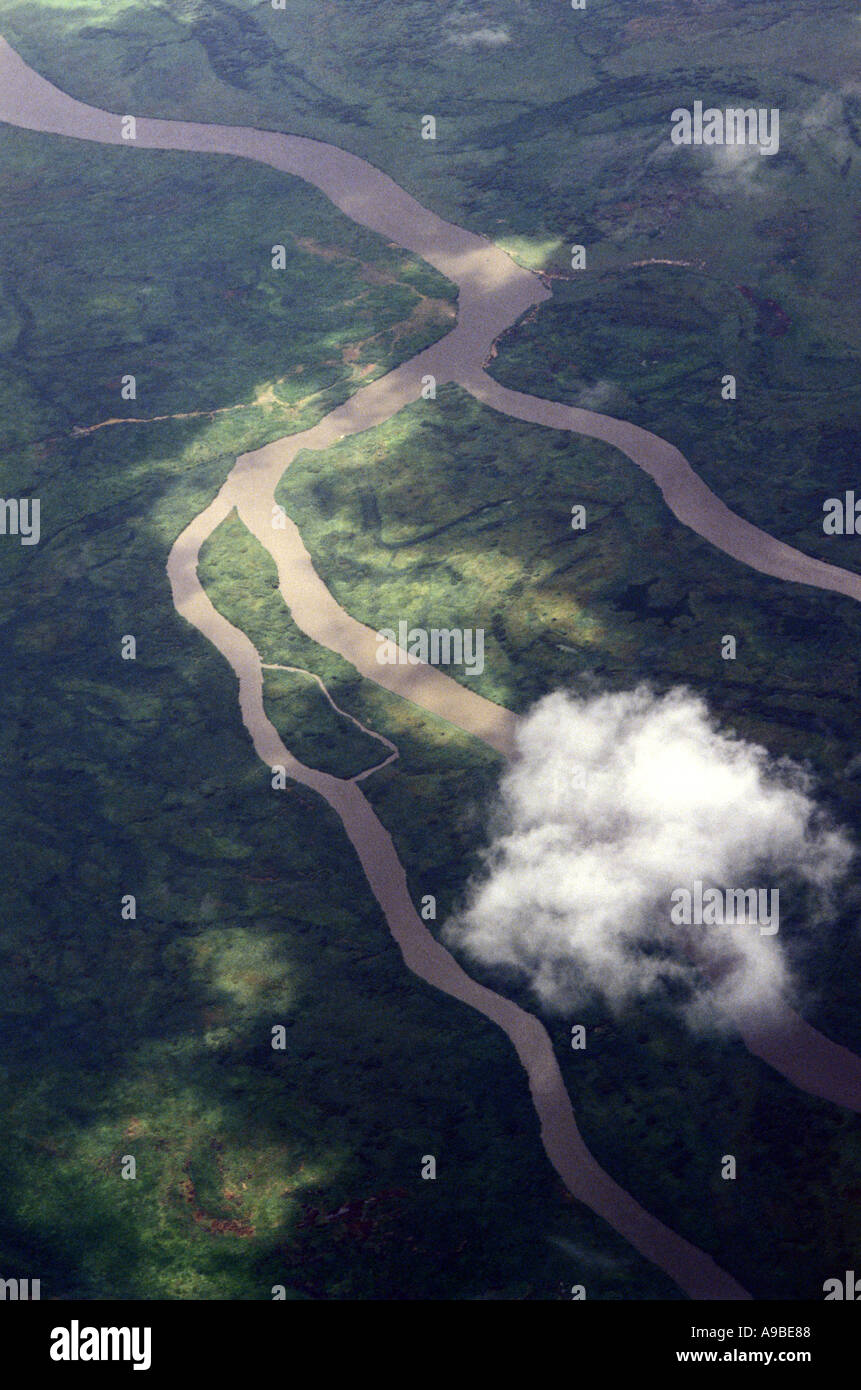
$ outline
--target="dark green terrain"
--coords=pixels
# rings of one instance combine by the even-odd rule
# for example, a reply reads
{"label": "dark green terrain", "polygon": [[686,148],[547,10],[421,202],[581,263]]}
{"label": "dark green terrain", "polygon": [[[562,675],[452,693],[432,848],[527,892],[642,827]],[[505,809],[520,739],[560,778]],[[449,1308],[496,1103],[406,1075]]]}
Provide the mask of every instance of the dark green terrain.
{"label": "dark green terrain", "polygon": [[[2,822],[8,869],[0,888],[0,1095],[0,1277],[42,1278],[43,1297],[265,1299],[277,1283],[293,1298],[564,1298],[577,1282],[595,1299],[679,1297],[674,1286],[565,1192],[547,1163],[521,1068],[500,1033],[407,973],[336,818],[303,788],[274,791],[240,721],[233,673],[173,608],[164,566],[174,539],[215,494],[238,453],[310,426],[349,394],[439,337],[453,321],[454,289],[433,270],[354,225],[310,186],[238,160],[116,150],[0,127],[0,491],[42,499],[40,545],[0,537],[0,640],[3,652]],[[822,500],[858,484],[857,176],[861,133],[855,7],[847,3],[611,0],[578,15],[559,2],[290,0],[285,13],[263,3],[0,3],[0,31],[36,69],[78,98],[117,111],[284,129],[336,142],[382,167],[432,209],[488,235],[552,278],[553,299],[503,338],[490,370],[507,385],[634,420],[677,444],[727,505],[803,550],[859,570],[861,537],[823,535]],[[861,800],[856,712],[861,615],[851,601],[762,578],[676,524],[648,479],[609,447],[504,419],[449,387],[371,432],[296,458],[278,492],[337,601],[366,624],[485,627],[486,671],[469,685],[518,712],[557,687],[693,686],[727,726],[811,768],[823,803],[859,839]],[[586,1053],[569,1049],[570,1019],[547,1018],[582,1131],[596,1157],[642,1204],[713,1256],[758,1298],[819,1298],[824,1280],[857,1262],[861,1155],[852,1116],[794,1090],[731,1039],[695,1039],[654,1007],[614,1019],[593,1006]],[[233,514],[204,546],[200,575],[212,600],[275,663],[318,674],[339,706],[398,744],[400,759],[362,784],[404,862],[414,899],[436,895],[439,927],[477,865],[499,761],[481,745],[366,681],[297,631],[276,590],[274,565]],[[814,942],[795,922],[789,944],[808,984],[804,1015],[841,1043],[861,1049],[856,888]],[[386,751],[333,712],[308,676],[267,672],[266,707],[291,750],[308,763],[345,776],[378,762]],[[781,154],[726,170],[689,149],[666,154],[670,110],[699,98],[781,107]],[[720,1182],[719,1158],[736,1153],[741,1179]],[[435,144],[417,136],[424,112],[440,120]],[[437,1155],[439,1180],[420,1181],[421,1155]],[[722,634],[738,636],[738,661],[720,661]],[[587,270],[570,270],[568,247],[586,244]],[[571,532],[571,505],[587,505],[587,531]],[[288,247],[288,271],[271,271],[272,244]],[[123,635],[136,636],[137,661],[120,659]],[[737,401],[719,395],[725,373],[737,376]],[[288,1029],[284,1053],[268,1045],[276,1023]],[[137,399],[120,398],[125,373],[137,376]],[[136,1181],[120,1178],[123,1155],[136,1156]],[[137,919],[120,918],[126,893],[137,896]]]}

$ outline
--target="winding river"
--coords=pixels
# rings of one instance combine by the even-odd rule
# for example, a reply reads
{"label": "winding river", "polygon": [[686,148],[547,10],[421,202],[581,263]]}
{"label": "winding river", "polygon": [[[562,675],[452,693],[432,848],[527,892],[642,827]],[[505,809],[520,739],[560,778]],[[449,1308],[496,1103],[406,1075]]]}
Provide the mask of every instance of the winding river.
{"label": "winding river", "polygon": [[[613,418],[509,390],[488,377],[483,366],[498,335],[550,295],[542,282],[486,239],[440,219],[364,160],[323,142],[270,131],[137,117],[135,141],[123,140],[121,117],[78,102],[41,78],[0,38],[0,120],[26,129],[130,148],[185,151],[250,158],[312,183],[349,217],[426,260],[459,286],[458,323],[441,341],[363,389],[311,428],[240,456],[217,496],[177,538],[166,564],[175,608],[223,654],[238,677],[240,712],[257,754],[267,767],[284,766],[289,776],[321,795],[339,816],[407,966],[421,978],[482,1014],[506,1032],[526,1072],[546,1154],[567,1188],[666,1273],[692,1298],[747,1299],[747,1292],[707,1255],[657,1221],[599,1167],[582,1141],[550,1039],[540,1020],[473,980],[431,934],[415,910],[394,844],[358,785],[372,770],[344,780],[305,766],[290,754],[264,711],[262,659],[250,640],[217,612],[197,579],[200,546],[233,509],[276,561],[281,594],[299,628],[350,663],[364,676],[479,738],[506,758],[516,755],[518,718],[428,665],[382,666],[376,662],[376,634],[341,609],[316,573],[298,530],[288,517],[284,530],[271,527],[276,485],[301,449],[324,449],[343,436],[371,429],[420,397],[422,375],[433,374],[439,383],[456,382],[490,408],[520,419],[597,438],[611,444],[652,477],[677,519],[730,556],[766,574],[861,599],[861,577],[800,554],[729,511],[702,482],[678,450],[650,432]],[[861,1060],[818,1033],[787,1008],[775,1013],[734,1019],[747,1047],[799,1087],[857,1111],[861,1109]]]}

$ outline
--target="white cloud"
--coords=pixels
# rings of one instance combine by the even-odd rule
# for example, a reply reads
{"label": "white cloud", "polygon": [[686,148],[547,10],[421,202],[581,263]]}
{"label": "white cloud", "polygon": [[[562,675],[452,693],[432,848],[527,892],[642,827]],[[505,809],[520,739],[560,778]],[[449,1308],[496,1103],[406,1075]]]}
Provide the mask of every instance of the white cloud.
{"label": "white cloud", "polygon": [[607,406],[616,394],[616,385],[613,381],[606,379],[600,379],[590,386],[585,386],[579,390],[574,404],[582,408],[593,410],[599,410]]}
{"label": "white cloud", "polygon": [[836,124],[843,122],[843,100],[837,92],[823,93],[801,116],[801,125],[804,130],[815,131],[831,130]]}
{"label": "white cloud", "polygon": [[450,32],[447,36],[448,42],[460,47],[466,48],[479,47],[498,47],[503,46],[511,42],[511,36],[508,30],[500,26],[486,26],[467,31]]}
{"label": "white cloud", "polygon": [[[821,95],[816,102],[801,115],[800,126],[803,133],[830,158],[842,161],[855,150],[848,126],[843,93],[829,92]],[[848,96],[853,94],[843,89]]]}
{"label": "white cloud", "polygon": [[[770,760],[766,751],[716,727],[703,700],[683,688],[661,697],[644,687],[628,692],[579,698],[559,691],[543,699],[521,723],[517,756],[503,777],[483,871],[470,886],[462,912],[443,929],[446,941],[482,963],[516,969],[548,1007],[563,1010],[597,994],[615,1009],[649,993],[675,1002],[693,1026],[718,1023],[721,1012],[782,997],[791,991],[790,972],[780,935],[766,936],[750,925],[681,928],[670,923],[670,893],[697,880],[722,888],[781,887],[785,905],[807,885],[820,911],[825,909],[831,889],[846,871],[853,852],[845,835],[816,808],[808,775],[793,763]],[[709,967],[700,970],[692,953],[706,953]]]}
{"label": "white cloud", "polygon": [[700,176],[713,194],[730,196],[737,194],[757,195],[774,190],[777,171],[773,157],[761,155],[756,145],[732,144],[701,146],[676,146],[668,138],[656,146],[648,156],[646,163],[675,160],[677,172],[686,172],[691,176]]}
{"label": "white cloud", "polygon": [[773,188],[773,179],[768,177],[773,171],[768,167],[771,162],[768,157],[763,157],[755,145],[717,145],[703,148],[707,160],[704,170],[704,179],[715,192],[743,192],[749,194],[763,193],[767,188]]}

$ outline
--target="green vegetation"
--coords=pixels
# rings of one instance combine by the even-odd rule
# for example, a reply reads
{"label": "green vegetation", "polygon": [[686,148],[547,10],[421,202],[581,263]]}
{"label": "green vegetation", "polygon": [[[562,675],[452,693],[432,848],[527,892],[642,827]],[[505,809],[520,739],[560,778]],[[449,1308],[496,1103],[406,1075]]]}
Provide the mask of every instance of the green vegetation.
{"label": "green vegetation", "polygon": [[348,719],[334,709],[318,686],[305,675],[297,672],[265,672],[264,681],[264,700],[276,727],[289,730],[290,750],[301,762],[342,777],[352,777],[380,764],[391,752],[381,742],[362,732]]}
{"label": "green vegetation", "polygon": [[[78,98],[117,111],[268,127],[331,141],[368,159],[438,211],[516,246],[527,260],[569,264],[564,251],[571,240],[584,241],[614,262],[682,254],[698,233],[703,247],[747,259],[753,242],[748,229],[768,214],[766,197],[741,207],[730,186],[701,179],[702,164],[684,157],[663,161],[655,151],[667,139],[670,111],[695,100],[781,106],[785,158],[821,164],[830,194],[852,181],[833,138],[843,121],[858,130],[856,11],[852,0],[721,0],[688,8],[670,0],[603,0],[582,13],[546,0],[478,0],[397,0],[287,0],[286,10],[274,11],[268,0],[80,0],[0,1],[0,30],[39,71]],[[850,247],[834,236],[829,250],[836,277],[851,269]],[[814,188],[804,188],[796,200],[815,220],[827,220],[831,201],[817,209]],[[418,138],[423,113],[438,117],[437,142]],[[485,29],[497,37],[488,44],[474,38]]]}
{"label": "green vegetation", "polygon": [[[539,0],[484,0],[480,6],[414,0],[383,7],[374,0],[288,0],[287,8],[178,0],[25,4],[0,0],[0,29],[40,71],[79,97],[118,111],[268,126],[334,141],[384,168],[428,205],[495,238],[526,263],[554,274],[554,302],[509,340],[498,366],[500,379],[636,419],[676,442],[727,503],[780,535],[837,563],[856,565],[856,544],[822,536],[822,501],[855,483],[860,339],[853,297],[861,104],[851,84],[857,21],[851,0],[792,0],[777,12],[768,0],[718,0],[691,12],[668,0],[611,0],[582,14]],[[720,105],[753,102],[781,110],[781,151],[776,157],[725,160],[722,152],[669,147],[669,113],[697,99]],[[572,274],[567,247],[577,241],[588,248],[588,270]],[[418,138],[421,113],[437,113],[438,141]],[[738,376],[738,401],[720,400],[720,381],[727,372]],[[208,337],[199,355],[212,362],[217,391],[222,354]],[[310,199],[307,216],[316,227],[320,200]],[[498,37],[490,45],[475,38],[484,30]]]}
{"label": "green vegetation", "polygon": [[[304,187],[236,164],[156,154],[120,163],[121,154],[4,129],[0,137],[7,186],[0,249],[4,338],[3,495],[41,497],[42,541],[31,548],[5,538],[0,607],[4,651],[2,829],[8,868],[0,892],[0,964],[3,972],[0,1179],[0,1272],[42,1279],[43,1297],[267,1298],[277,1282],[293,1297],[562,1297],[586,1268],[594,1297],[675,1296],[671,1285],[588,1212],[569,1202],[543,1156],[522,1070],[498,1031],[406,973],[338,822],[316,798],[296,787],[275,793],[240,723],[234,679],[222,659],[173,612],[164,565],[173,539],[216,492],[239,450],[312,422],[354,387],[354,367],[340,356],[378,331],[377,371],[415,349],[407,337],[385,344],[420,294],[450,292],[432,273],[360,233]],[[308,754],[379,759],[379,747],[321,704],[300,716]],[[260,231],[260,189],[281,239],[293,249],[278,301],[263,293],[270,230]],[[72,433],[73,423],[247,404],[233,413]],[[298,240],[312,234],[338,254],[316,266],[313,333],[301,278],[312,273]],[[288,364],[305,367],[320,394],[304,404],[279,382]],[[272,672],[268,696],[285,724],[301,691]],[[363,307],[365,261],[397,283]],[[249,403],[271,382],[290,404],[285,413]],[[137,367],[138,401],[121,403],[116,379]],[[420,1181],[420,1156],[433,1151],[441,1164],[436,1184]],[[149,284],[164,308],[151,317],[136,297]],[[397,722],[375,707],[364,722],[391,733]],[[120,660],[123,634],[136,635],[137,661]],[[271,1050],[272,1024],[286,1025],[287,1051]],[[359,317],[341,315],[347,276]],[[125,1154],[137,1158],[135,1182],[119,1176]],[[137,918],[121,918],[121,898],[136,895]],[[248,296],[218,293],[247,277]]]}
{"label": "green vegetation", "polygon": [[[234,160],[100,148],[3,128],[4,216],[0,232],[0,432],[3,495],[42,498],[41,544],[3,543],[0,621],[7,657],[1,814],[8,865],[0,901],[3,1004],[0,1276],[41,1277],[44,1296],[264,1298],[281,1282],[291,1298],[557,1298],[584,1281],[591,1298],[675,1297],[678,1291],[561,1189],[543,1157],[522,1071],[498,1032],[406,972],[336,818],[303,788],[273,791],[240,723],[233,674],[173,610],[163,564],[174,538],[216,492],[238,452],[309,426],[358,387],[437,338],[452,321],[453,288],[427,267],[348,222],[309,186]],[[479,26],[503,26],[510,42],[471,47],[471,10],[435,0],[293,0],[286,12],[236,3],[0,0],[0,31],[44,74],[77,97],[117,111],[268,126],[331,140],[372,160],[437,210],[491,235],[554,278],[554,300],[504,340],[492,371],[511,385],[634,419],[678,444],[726,503],[822,558],[857,568],[855,543],[821,536],[821,501],[853,484],[858,337],[849,302],[859,101],[850,89],[854,5],[719,0],[705,7],[609,0],[583,18],[545,0],[482,0]],[[336,599],[365,623],[486,627],[486,669],[472,687],[518,711],[569,682],[690,684],[741,734],[809,763],[834,814],[861,832],[861,784],[854,760],[859,612],[851,602],[767,580],[730,561],[675,524],[647,479],[607,447],[502,419],[450,387],[367,435],[297,458],[278,491]],[[698,1042],[654,1009],[615,1020],[592,1008],[586,1054],[567,1047],[568,1020],[548,1019],[585,1139],[615,1179],[762,1297],[812,1297],[857,1251],[858,1144],[847,1116],[788,1087],[733,1040]],[[433,892],[442,924],[476,864],[499,762],[486,748],[368,682],[299,633],[278,596],[272,562],[232,515],[204,547],[200,575],[215,605],[253,639],[265,661],[318,675],[339,707],[398,744],[400,759],[362,784],[404,861],[414,899]],[[782,154],[732,171],[661,151],[671,109],[699,97],[781,105]],[[384,747],[333,711],[308,675],[266,671],[266,709],[296,756],[346,777],[381,760]],[[861,951],[852,904],[816,942],[792,941],[811,989],[804,1012],[839,1041],[861,1048],[857,993]],[[731,1199],[717,1175],[722,1152],[740,1160]],[[568,245],[588,245],[588,271],[569,272]],[[417,138],[424,111],[439,114],[439,141]],[[418,1180],[421,1154],[438,1155],[439,1181]],[[738,636],[739,661],[720,661],[722,633]],[[738,375],[739,400],[720,401],[723,373]],[[137,661],[120,661],[122,634],[137,636]],[[284,242],[288,271],[271,270],[270,246]],[[286,1025],[287,1051],[270,1049],[272,1023]],[[587,506],[587,531],[571,532],[573,504]],[[137,1181],[119,1178],[122,1155],[137,1157]],[[120,399],[123,374],[137,375],[137,400]],[[119,901],[132,891],[139,915],[123,922]],[[119,416],[165,421],[92,428]]]}
{"label": "green vegetation", "polygon": [[[703,693],[722,721],[772,751],[805,761],[819,781],[821,798],[857,835],[861,829],[861,793],[845,757],[853,737],[861,615],[851,602],[764,578],[726,558],[674,522],[650,482],[607,447],[506,419],[476,404],[456,388],[445,388],[436,402],[418,402],[369,435],[300,454],[282,481],[277,497],[299,526],[316,566],[343,607],[369,626],[416,625],[486,626],[486,670],[480,678],[451,673],[486,696],[521,710],[546,691],[598,678],[602,687],[624,688],[643,678],[662,690],[681,682]],[[602,1162],[666,1222],[715,1253],[758,1297],[812,1297],[858,1236],[847,1230],[844,1194],[857,1180],[859,1150],[849,1117],[794,1090],[732,1042],[697,1041],[657,1009],[642,1009],[616,1020],[595,1006],[584,1019],[597,1043],[584,1054],[570,1052],[565,1019],[547,1018],[587,1142]],[[415,895],[437,893],[441,920],[457,904],[484,838],[489,781],[472,772],[466,748],[460,776],[416,777],[407,752],[394,775],[370,778],[365,790],[391,832]],[[842,919],[812,943],[799,920],[789,924],[791,946],[812,989],[804,1013],[848,1046],[861,1044],[854,981],[861,963],[850,902]],[[241,548],[252,593],[265,594],[269,562],[238,526],[221,544]],[[745,1153],[744,1198],[728,1201],[718,1175],[716,1154],[737,1151]],[[302,645],[283,617],[267,623],[269,659],[294,660]],[[345,688],[336,697],[365,719],[366,693]],[[720,660],[721,635],[730,630],[739,638],[738,662]],[[587,531],[571,532],[570,509],[574,501],[587,505]],[[224,608],[234,622],[253,600],[245,595]],[[536,1003],[506,980],[503,987],[533,1011]],[[793,1162],[787,1163],[785,1134],[792,1124]],[[389,723],[373,725],[399,739]]]}
{"label": "green vegetation", "polygon": [[[222,455],[309,425],[356,389],[440,336],[452,324],[454,288],[432,269],[342,217],[321,194],[301,182],[239,160],[113,149],[56,140],[5,127],[0,136],[5,175],[2,333],[0,357],[3,445],[12,448],[38,440],[51,452],[68,433],[109,419],[201,414],[208,450]],[[288,270],[273,270],[270,252],[276,242],[287,248]],[[122,399],[122,376],[136,377],[136,400]],[[61,272],[62,294],[54,292]]]}
{"label": "green vegetation", "polygon": [[[277,498],[298,524],[316,566],[343,607],[376,629],[395,624],[485,626],[486,666],[483,675],[461,678],[489,698],[518,710],[587,670],[612,686],[626,686],[640,676],[662,686],[683,682],[701,690],[726,719],[754,739],[812,761],[828,780],[844,770],[843,751],[852,738],[859,614],[851,601],[762,577],[716,551],[673,520],[652,482],[606,445],[508,419],[484,408],[457,388],[447,387],[436,402],[416,402],[374,432],[342,441],[327,451],[303,451],[282,478]],[[840,789],[840,812],[857,821],[861,807],[850,778]],[[720,638],[726,631],[737,635],[740,657],[737,664],[720,660]],[[571,507],[586,506],[587,530],[571,531]]]}
{"label": "green vegetation", "polygon": [[[588,407],[640,424],[676,444],[717,495],[740,514],[805,552],[851,570],[861,569],[861,537],[823,534],[823,501],[858,487],[859,411],[861,407],[861,340],[856,322],[849,330],[835,301],[840,292],[837,283],[808,309],[809,283],[800,264],[759,278],[756,304],[727,278],[695,269],[661,266],[581,277],[556,288],[553,302],[536,319],[507,335],[491,368],[498,380],[519,390]],[[722,399],[722,381],[727,372],[736,377],[737,400]],[[822,245],[816,263],[829,265],[830,253]]]}

